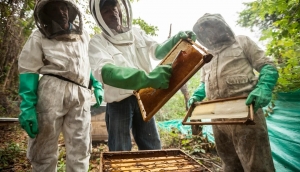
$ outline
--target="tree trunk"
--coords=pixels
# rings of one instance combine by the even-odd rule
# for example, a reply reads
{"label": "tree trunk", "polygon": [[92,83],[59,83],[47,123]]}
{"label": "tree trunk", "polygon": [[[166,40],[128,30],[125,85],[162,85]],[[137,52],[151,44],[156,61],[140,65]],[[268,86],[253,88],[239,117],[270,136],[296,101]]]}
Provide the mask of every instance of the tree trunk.
{"label": "tree trunk", "polygon": [[187,86],[187,84],[184,84],[180,89],[180,90],[184,96],[185,103],[185,107],[187,111],[188,109],[188,108],[187,104],[190,97]]}

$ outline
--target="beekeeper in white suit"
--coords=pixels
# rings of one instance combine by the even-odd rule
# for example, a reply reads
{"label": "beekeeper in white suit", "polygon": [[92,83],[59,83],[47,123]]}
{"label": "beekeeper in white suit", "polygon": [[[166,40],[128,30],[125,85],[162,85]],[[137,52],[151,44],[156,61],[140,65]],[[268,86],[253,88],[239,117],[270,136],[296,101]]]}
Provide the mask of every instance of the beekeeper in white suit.
{"label": "beekeeper in white suit", "polygon": [[[90,112],[91,94],[89,87],[89,83],[94,87],[94,91],[97,101],[97,105],[101,105],[103,91],[101,83],[94,79],[91,72],[88,55],[88,47],[89,37],[88,33],[82,30],[82,25],[81,14],[73,1],[69,0],[39,0],[36,5],[34,12],[35,22],[39,29],[35,30],[31,35],[24,46],[18,61],[20,77],[19,94],[22,100],[20,107],[21,111],[19,118],[20,124],[30,137],[28,147],[27,155],[35,172],[51,172],[56,171],[58,159],[58,139],[61,132],[63,133],[66,150],[66,171],[74,172],[88,171],[91,142],[90,134],[91,116]],[[39,74],[43,75],[39,81]]]}
{"label": "beekeeper in white suit", "polygon": [[90,10],[97,23],[102,28],[102,33],[96,35],[91,39],[89,47],[89,54],[92,70],[95,78],[104,83],[105,92],[104,98],[107,103],[106,110],[106,124],[108,132],[108,145],[110,151],[127,151],[132,149],[130,131],[132,133],[139,150],[144,150],[161,149],[160,139],[156,127],[154,117],[148,122],[144,122],[139,107],[137,100],[133,94],[133,90],[149,87],[160,89],[164,89],[168,88],[171,74],[171,65],[161,65],[152,70],[150,58],[156,60],[163,59],[166,55],[180,39],[185,39],[190,37],[195,41],[195,34],[191,31],[180,32],[162,44],[158,43],[146,35],[144,31],[138,28],[132,27],[132,11],[128,0],[90,0]]}

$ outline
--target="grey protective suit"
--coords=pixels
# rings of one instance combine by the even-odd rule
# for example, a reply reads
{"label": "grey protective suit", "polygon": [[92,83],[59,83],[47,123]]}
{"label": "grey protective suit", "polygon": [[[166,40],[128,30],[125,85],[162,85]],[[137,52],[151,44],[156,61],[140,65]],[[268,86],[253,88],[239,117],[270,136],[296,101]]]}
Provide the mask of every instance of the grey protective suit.
{"label": "grey protective suit", "polygon": [[[254,89],[258,79],[253,70],[259,71],[266,64],[273,64],[271,60],[265,57],[264,51],[259,48],[251,39],[246,36],[235,36],[220,14],[206,14],[198,20],[194,26],[193,30],[197,36],[197,40],[204,46],[208,48],[208,51],[214,55],[212,61],[204,66],[202,70],[201,82],[205,82],[205,87],[206,97],[210,100],[239,96],[246,96]],[[225,172],[239,172],[243,171],[250,172],[275,171],[272,158],[265,118],[262,110],[259,108],[254,117],[255,125],[214,125],[213,130],[217,151],[223,162],[223,168]]]}
{"label": "grey protective suit", "polygon": [[[33,139],[29,139],[27,155],[33,167],[33,171],[40,172],[52,172],[57,171],[58,151],[58,139],[61,132],[63,133],[66,150],[66,171],[74,172],[77,171],[83,172],[88,170],[91,144],[90,133],[91,118],[90,111],[90,107],[91,91],[87,88],[89,83],[91,70],[87,51],[88,47],[89,37],[88,33],[81,30],[82,26],[73,24],[71,26],[70,33],[65,33],[53,20],[51,28],[43,19],[43,6],[49,2],[48,0],[42,0],[37,3],[34,14],[39,30],[34,30],[24,46],[19,58],[19,73],[35,73],[44,75],[39,79],[38,94],[38,101],[36,106],[39,128],[39,134]],[[70,23],[80,16],[79,11],[73,2],[69,0],[64,1],[68,6]],[[50,75],[58,75],[76,83],[74,83]]]}

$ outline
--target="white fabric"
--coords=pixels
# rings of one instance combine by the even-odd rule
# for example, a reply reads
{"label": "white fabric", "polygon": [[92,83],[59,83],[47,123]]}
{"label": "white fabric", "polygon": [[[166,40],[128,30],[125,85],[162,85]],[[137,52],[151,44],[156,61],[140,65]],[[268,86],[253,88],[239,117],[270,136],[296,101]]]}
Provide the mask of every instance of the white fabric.
{"label": "white fabric", "polygon": [[[57,147],[59,134],[63,131],[66,148],[67,158],[66,167],[67,171],[80,172],[88,170],[90,153],[90,112],[90,104],[91,94],[90,90],[67,81],[62,80],[52,76],[45,75],[39,80],[38,93],[38,101],[36,107],[39,129],[39,133],[35,139],[30,139],[29,142],[27,155],[33,166],[33,171],[41,172],[42,171],[56,171],[57,161]],[[19,58],[19,73],[55,74],[62,76],[87,87],[90,79],[90,72],[91,72],[88,55],[88,47],[89,35],[85,32],[81,35],[79,40],[75,42],[70,42],[58,41],[54,39],[47,39],[38,29],[33,32],[24,46]]]}
{"label": "white fabric", "polygon": [[206,96],[208,100],[212,100],[220,98],[224,98],[238,96],[245,96],[249,94],[254,88],[257,82],[258,78],[254,73],[254,69],[259,72],[262,67],[266,64],[273,64],[272,60],[265,57],[264,51],[257,46],[251,39],[246,36],[235,36],[236,42],[230,46],[217,53],[211,52],[214,56],[212,60],[207,64],[202,67],[201,82],[205,82],[205,86]]}
{"label": "white fabric", "polygon": [[57,171],[58,149],[58,139],[61,132],[63,133],[64,140],[66,151],[66,172],[87,172],[89,167],[89,161],[91,149],[90,127],[91,123],[90,104],[91,94],[89,90],[71,83],[59,79],[55,77],[48,76],[44,76],[39,80],[38,95],[38,102],[36,106],[36,109],[38,116],[39,134],[33,139],[29,139],[28,145],[27,156],[31,163],[33,172],[53,172]]}
{"label": "white fabric", "polygon": [[[155,56],[155,50],[158,44],[158,43],[148,36],[140,29],[136,28],[132,28],[132,30],[124,33],[119,34],[111,38],[117,40],[125,40],[134,37],[134,44],[118,45],[114,45],[109,41],[101,34],[95,35],[91,40],[89,46],[89,55],[92,71],[95,78],[100,81],[103,82],[101,74],[102,67],[106,64],[110,63],[118,66],[125,67],[129,67],[138,69],[143,70],[148,73],[152,70],[150,58],[157,60]],[[104,84],[104,101],[109,103],[113,102],[117,102],[122,100],[132,95],[133,95],[133,90],[128,90],[116,88],[108,85]]]}
{"label": "white fabric", "polygon": [[54,39],[47,39],[39,30],[35,30],[31,35],[24,46],[22,51],[19,57],[19,72],[22,73],[54,74],[62,76],[75,82],[79,84],[83,85],[87,87],[89,82],[90,77],[90,67],[87,49],[88,49],[89,36],[87,32],[82,32],[85,33],[80,36],[80,40],[75,42],[71,42],[58,41]]}

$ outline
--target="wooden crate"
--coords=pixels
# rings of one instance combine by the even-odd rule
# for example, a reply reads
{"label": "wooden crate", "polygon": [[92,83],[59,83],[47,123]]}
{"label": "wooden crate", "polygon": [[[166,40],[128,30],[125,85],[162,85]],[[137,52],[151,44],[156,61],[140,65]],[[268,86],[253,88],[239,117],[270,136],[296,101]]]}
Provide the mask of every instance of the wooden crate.
{"label": "wooden crate", "polygon": [[108,139],[108,134],[105,121],[105,115],[106,105],[102,105],[99,107],[91,107],[91,116],[92,114],[91,121],[92,124],[91,129],[91,133],[92,141],[107,141]]}
{"label": "wooden crate", "polygon": [[159,172],[169,171],[192,172],[204,172],[211,171],[199,163],[194,159],[180,150],[174,149],[167,149],[165,150],[138,151],[125,151],[109,152],[105,152],[101,153],[100,162],[100,171],[103,172]]}

